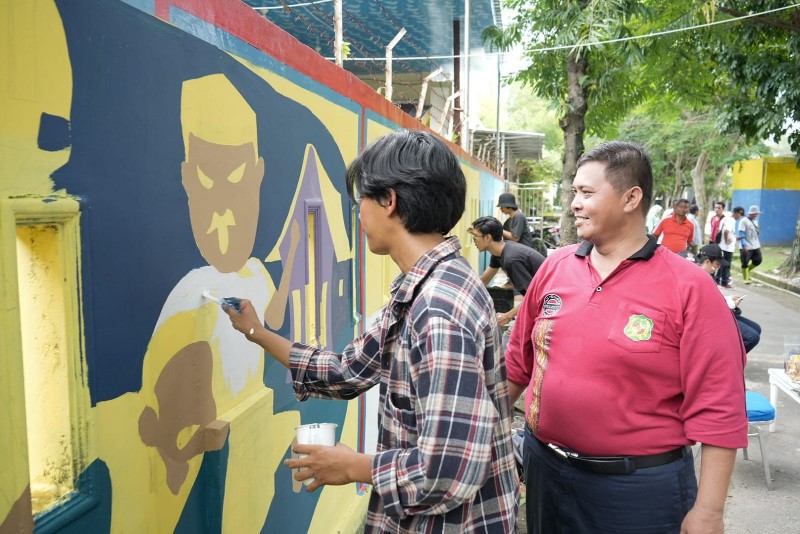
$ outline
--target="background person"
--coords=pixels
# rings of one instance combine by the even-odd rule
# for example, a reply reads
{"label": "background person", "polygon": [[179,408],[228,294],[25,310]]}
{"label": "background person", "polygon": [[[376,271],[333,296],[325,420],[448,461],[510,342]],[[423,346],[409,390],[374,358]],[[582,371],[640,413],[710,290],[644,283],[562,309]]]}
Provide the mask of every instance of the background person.
{"label": "background person", "polygon": [[504,193],[499,196],[499,200],[497,205],[504,214],[508,215],[508,219],[503,223],[503,237],[507,240],[516,242],[529,247],[533,247],[533,239],[527,224],[527,219],[517,205],[514,194],[509,193]]}
{"label": "background person", "polygon": [[[759,230],[756,224],[756,220],[761,212],[757,205],[751,205],[748,210],[748,216],[739,218],[739,226],[738,230],[740,250],[740,257],[743,277],[745,284],[750,284],[750,271],[762,263],[761,245],[759,239]],[[744,209],[738,206],[739,214],[744,215]]]}
{"label": "background person", "polygon": [[[718,285],[727,289],[732,289],[730,272],[730,267],[737,241],[736,236],[736,221],[732,215],[724,215],[723,211],[723,216],[719,224],[719,233],[720,237],[719,246],[722,252],[724,261],[720,268],[714,274],[714,279]],[[718,208],[722,203],[717,203]]]}
{"label": "background person", "polygon": [[725,204],[722,202],[716,202],[714,205],[714,209],[710,219],[710,230],[708,243],[719,243],[721,239],[720,230],[721,221],[725,215]]}
{"label": "background person", "polygon": [[689,211],[686,218],[693,224],[694,230],[693,238],[689,247],[690,252],[694,255],[696,255],[699,247],[703,242],[703,235],[702,228],[697,217],[699,210],[699,205],[693,204],[689,207]]}
{"label": "background person", "polygon": [[654,231],[661,219],[661,215],[663,210],[663,207],[657,204],[653,204],[648,211],[646,218],[646,225],[648,233],[652,233]]}
{"label": "background person", "polygon": [[501,336],[489,294],[468,262],[460,255],[457,237],[444,238],[461,217],[465,208],[466,182],[457,158],[439,138],[425,132],[399,131],[378,139],[349,165],[346,182],[352,199],[359,197],[359,218],[371,252],[390,256],[402,273],[391,285],[391,297],[376,325],[346,346],[340,355],[292,342],[265,328],[249,302],[243,299],[241,313],[225,308],[235,328],[291,370],[296,398],[303,401],[310,397],[352,399],[378,384],[380,388],[378,445],[376,454],[359,454],[340,443],[334,447],[295,445],[295,452],[310,456],[286,461],[288,468],[304,468],[295,475],[296,480],[316,479],[307,486],[310,492],[326,484],[339,485],[357,481],[373,485],[366,522],[366,533],[405,532],[507,533],[514,531],[519,485],[511,439],[511,407],[501,346]]}
{"label": "background person", "polygon": [[[761,328],[759,324],[743,316],[740,307],[740,305],[744,297],[725,295],[725,299],[734,316],[742,338],[746,353],[748,353],[760,342]],[[729,261],[724,256],[720,246],[715,244],[709,244],[702,248],[696,259],[697,263],[708,273],[713,276],[718,270],[724,267],[730,267]]]}
{"label": "background person", "polygon": [[[525,391],[527,429],[524,443],[528,530],[532,533],[573,532],[723,532],[723,510],[737,449],[748,445],[743,374],[744,353],[736,327],[720,294],[708,276],[686,260],[660,246],[645,231],[644,219],[652,194],[653,180],[650,159],[640,146],[625,142],[603,143],[580,158],[573,184],[576,230],[583,243],[556,250],[540,268],[523,301],[506,353],[512,401]],[[690,445],[702,441],[702,469],[698,489]]]}
{"label": "background person", "polygon": [[473,222],[470,230],[475,244],[479,251],[488,251],[491,257],[489,266],[479,278],[486,287],[501,268],[505,271],[514,290],[514,305],[509,311],[497,314],[499,326],[504,326],[517,316],[518,309],[534,275],[545,259],[542,255],[535,250],[517,243],[502,240],[503,231],[501,223],[494,217],[489,216],[479,218]]}
{"label": "background person", "polygon": [[686,250],[691,244],[694,238],[694,225],[687,217],[689,209],[689,202],[686,198],[673,201],[673,211],[671,215],[662,219],[652,234],[657,237],[663,236],[661,244],[668,249],[676,253],[680,253]]}

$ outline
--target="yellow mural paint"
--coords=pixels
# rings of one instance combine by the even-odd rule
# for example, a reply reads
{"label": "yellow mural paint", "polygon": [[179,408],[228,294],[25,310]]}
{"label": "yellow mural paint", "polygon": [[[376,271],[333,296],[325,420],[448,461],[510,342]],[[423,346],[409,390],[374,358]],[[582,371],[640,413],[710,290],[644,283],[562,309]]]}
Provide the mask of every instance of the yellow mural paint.
{"label": "yellow mural paint", "polygon": [[198,456],[189,461],[186,479],[177,495],[172,493],[166,483],[166,470],[157,450],[141,442],[137,421],[146,405],[141,394],[128,393],[109,401],[98,403],[94,410],[98,430],[97,435],[99,457],[106,463],[111,478],[112,494],[111,533],[144,532],[172,532],[177,524],[190,491],[195,482],[203,457]]}
{"label": "yellow mural paint", "polygon": [[234,146],[250,143],[257,147],[257,129],[255,112],[224,74],[215,74],[183,82],[181,102],[181,121],[184,139],[184,146],[187,151],[189,144],[188,135],[192,133],[206,141],[222,145]]}
{"label": "yellow mural paint", "polygon": [[323,347],[327,346],[327,331],[326,327],[327,323],[328,299],[328,281],[322,282],[321,293],[319,297],[320,323],[319,328],[319,346]]}
{"label": "yellow mural paint", "polygon": [[229,455],[226,472],[222,532],[259,532],[263,526],[276,491],[292,492],[291,486],[275,488],[275,474],[278,469],[288,469],[282,463],[295,436],[294,427],[300,424],[300,414],[296,411],[273,414],[273,391],[264,387],[260,392],[251,396],[233,410],[220,417],[230,422]]}
{"label": "yellow mural paint", "polygon": [[[273,72],[257,66],[242,58],[231,54],[232,57],[270,84],[276,91],[306,107],[325,125],[333,137],[346,163],[356,157],[359,151],[358,142],[358,134],[360,117],[358,113],[334,104],[329,100]],[[344,180],[344,176],[335,178]]]}
{"label": "yellow mural paint", "polygon": [[[354,499],[355,487],[353,483],[342,486],[327,486],[323,488],[308,531],[309,534],[327,534],[331,532],[357,532],[363,525],[369,498],[369,491]],[[347,410],[341,433],[343,437],[342,443],[353,449],[357,447],[359,407],[358,400],[350,400],[348,404]],[[343,509],[353,507],[353,512],[343,513]]]}
{"label": "yellow mural paint", "polygon": [[69,149],[58,151],[45,151],[38,148],[37,140],[42,112],[69,120],[72,95],[72,74],[64,30],[55,3],[51,0],[31,0],[23,2],[0,2],[0,26],[3,30],[3,41],[8,47],[5,57],[0,63],[0,102],[3,117],[0,121],[0,190],[10,196],[22,194],[51,194],[53,186],[50,176],[53,171],[65,164],[69,156]]}

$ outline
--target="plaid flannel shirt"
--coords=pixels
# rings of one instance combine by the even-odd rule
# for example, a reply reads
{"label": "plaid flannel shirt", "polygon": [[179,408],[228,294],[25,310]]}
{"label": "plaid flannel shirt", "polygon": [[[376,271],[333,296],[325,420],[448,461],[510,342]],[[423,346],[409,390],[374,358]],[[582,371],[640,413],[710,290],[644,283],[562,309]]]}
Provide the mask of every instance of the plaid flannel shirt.
{"label": "plaid flannel shirt", "polygon": [[467,261],[460,255],[458,239],[452,236],[420,258],[408,273],[397,278],[391,286],[392,297],[380,314],[380,324],[347,345],[341,355],[298,344],[293,345],[290,360],[296,397],[301,400],[313,397],[351,399],[380,383],[377,451],[372,461],[373,488],[366,523],[366,533],[513,533],[517,510],[518,480],[511,440],[512,410],[499,330],[490,296]]}

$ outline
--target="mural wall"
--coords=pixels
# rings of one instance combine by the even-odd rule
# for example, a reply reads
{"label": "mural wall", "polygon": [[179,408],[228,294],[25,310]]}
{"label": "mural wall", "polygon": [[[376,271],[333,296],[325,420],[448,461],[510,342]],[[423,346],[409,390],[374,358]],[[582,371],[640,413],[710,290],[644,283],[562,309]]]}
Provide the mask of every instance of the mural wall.
{"label": "mural wall", "polygon": [[[0,50],[0,144],[0,406],[0,533],[43,531],[73,532],[354,532],[364,521],[369,487],[352,485],[305,493],[282,463],[289,456],[296,424],[315,422],[337,422],[337,440],[365,452],[375,449],[376,423],[371,395],[349,402],[294,399],[287,371],[232,329],[220,307],[201,293],[250,298],[266,324],[288,338],[337,351],[362,330],[387,298],[388,284],[397,273],[389,260],[369,254],[344,186],[344,167],[370,140],[399,127],[421,127],[356,79],[315,54],[236,0],[32,0],[0,3],[0,26],[9,30]],[[459,151],[469,183],[468,212],[455,230],[475,267],[479,256],[465,232],[472,220],[491,212],[502,183]]]}

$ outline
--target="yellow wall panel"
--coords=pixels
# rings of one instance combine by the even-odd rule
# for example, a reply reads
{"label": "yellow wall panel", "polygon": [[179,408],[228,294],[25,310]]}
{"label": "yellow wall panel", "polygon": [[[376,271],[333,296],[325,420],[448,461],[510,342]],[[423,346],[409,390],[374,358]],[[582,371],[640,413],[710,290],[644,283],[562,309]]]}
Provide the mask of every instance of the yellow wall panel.
{"label": "yellow wall panel", "polygon": [[738,162],[733,165],[733,189],[758,189],[762,188],[764,173],[764,159],[756,159],[746,161]]}
{"label": "yellow wall panel", "polygon": [[793,190],[800,190],[800,172],[793,158],[768,158],[766,168],[766,176],[764,188],[774,190],[780,189]]}

